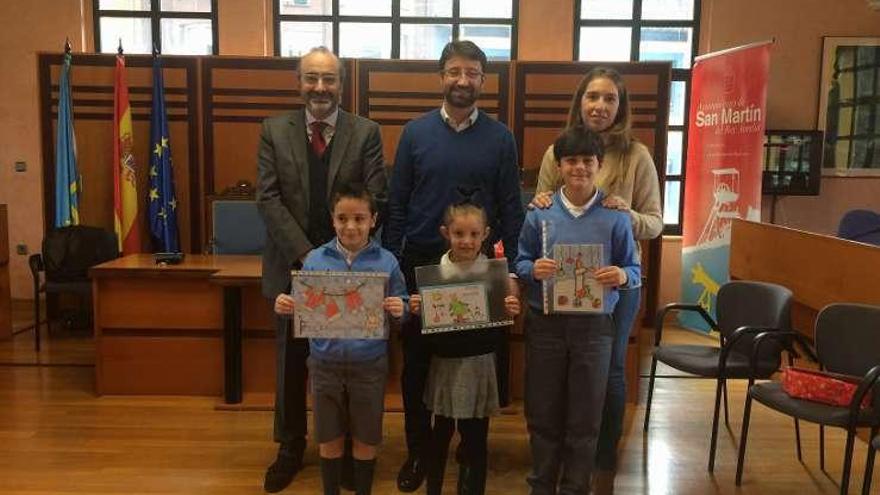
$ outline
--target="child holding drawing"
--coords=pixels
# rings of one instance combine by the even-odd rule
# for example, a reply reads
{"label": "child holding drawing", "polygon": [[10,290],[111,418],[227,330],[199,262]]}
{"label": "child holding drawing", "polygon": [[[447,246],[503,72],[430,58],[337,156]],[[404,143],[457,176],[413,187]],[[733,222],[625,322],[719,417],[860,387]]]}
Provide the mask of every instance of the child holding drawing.
{"label": "child holding drawing", "polygon": [[[462,455],[458,483],[458,493],[481,494],[485,491],[487,463],[487,443],[489,419],[499,408],[499,397],[496,373],[496,350],[506,336],[501,328],[488,328],[432,334],[429,340],[433,354],[424,395],[425,404],[434,416],[427,470],[427,494],[435,495],[441,494],[449,444],[453,434],[457,429],[461,438],[460,451]],[[485,211],[479,206],[466,200],[446,208],[440,231],[449,244],[449,250],[440,260],[440,269],[447,273],[459,270],[477,272],[479,264],[486,258],[480,251],[489,233]],[[503,305],[508,316],[519,314],[520,306],[515,283],[509,277],[505,279],[507,292]],[[463,317],[460,313],[468,308],[467,303],[453,297],[449,304],[449,312],[457,322]],[[419,294],[410,297],[410,308],[413,315],[420,314],[431,301],[423,301]]]}
{"label": "child holding drawing", "polygon": [[[319,443],[322,485],[325,495],[339,494],[345,433],[351,433],[354,462],[354,482],[356,495],[367,495],[371,492],[377,445],[381,442],[384,405],[384,389],[388,373],[387,342],[381,339],[325,339],[311,338],[308,362],[316,436]],[[375,201],[366,190],[349,187],[336,192],[331,205],[331,215],[336,237],[327,243],[311,251],[303,264],[303,271],[382,272],[389,274],[389,283],[382,309],[396,319],[405,316],[406,286],[396,258],[368,237],[377,217]],[[295,312],[294,297],[281,293],[275,300],[275,313],[291,315]]]}
{"label": "child holding drawing", "polygon": [[[528,477],[531,493],[535,495],[588,493],[595,457],[614,331],[611,316],[617,301],[616,288],[639,284],[640,269],[628,213],[602,207],[603,192],[594,184],[604,155],[602,142],[597,133],[576,126],[563,132],[554,143],[553,151],[563,183],[549,208],[528,211],[520,236],[516,266],[517,274],[528,286],[528,311],[526,317],[526,359],[525,410],[533,461],[532,471]],[[571,300],[581,298],[584,266],[572,282],[572,293],[547,301],[542,282],[552,280],[565,269],[554,256],[555,245],[568,245],[580,253],[580,245],[594,253],[601,253],[601,259],[589,269],[603,296],[580,305],[570,305]],[[569,306],[574,314],[545,314],[550,305]]]}

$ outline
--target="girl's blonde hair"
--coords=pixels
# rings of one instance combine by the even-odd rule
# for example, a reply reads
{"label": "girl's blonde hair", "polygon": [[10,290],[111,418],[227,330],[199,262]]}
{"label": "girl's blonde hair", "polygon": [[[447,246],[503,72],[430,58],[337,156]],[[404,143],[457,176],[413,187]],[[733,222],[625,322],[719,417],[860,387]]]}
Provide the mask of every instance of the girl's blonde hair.
{"label": "girl's blonde hair", "polygon": [[586,127],[582,114],[581,107],[583,98],[589,83],[596,79],[603,78],[610,80],[615,86],[618,92],[619,104],[616,116],[610,127],[600,133],[604,138],[606,155],[610,153],[617,153],[621,155],[620,167],[608,168],[604,187],[610,187],[619,182],[624,180],[628,173],[630,165],[630,151],[635,140],[632,135],[631,126],[631,112],[628,94],[624,81],[616,70],[606,67],[595,67],[588,72],[580,82],[572,99],[566,128],[579,127]]}
{"label": "girl's blonde hair", "polygon": [[485,210],[480,206],[468,200],[459,202],[449,205],[446,209],[443,216],[443,225],[448,228],[452,223],[456,217],[468,215],[476,215],[480,217],[485,227],[488,222]]}

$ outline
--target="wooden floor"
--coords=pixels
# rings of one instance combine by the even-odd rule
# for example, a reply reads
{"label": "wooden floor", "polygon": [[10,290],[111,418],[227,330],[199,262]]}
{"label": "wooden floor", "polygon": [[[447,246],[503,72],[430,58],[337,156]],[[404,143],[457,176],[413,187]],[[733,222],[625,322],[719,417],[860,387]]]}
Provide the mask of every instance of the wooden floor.
{"label": "wooden floor", "polygon": [[[57,336],[48,341],[39,355],[33,353],[31,332],[21,333],[0,345],[0,493],[253,494],[262,493],[262,477],[276,450],[271,440],[272,414],[264,411],[215,411],[215,398],[168,397],[98,397],[94,396],[93,347],[87,337]],[[844,435],[833,429],[827,433],[827,475],[818,468],[818,431],[814,425],[803,426],[804,464],[798,463],[794,451],[794,435],[791,420],[755,405],[744,482],[740,490],[734,487],[736,445],[741,421],[743,383],[730,385],[732,432],[721,430],[715,476],[705,471],[714,388],[712,382],[694,379],[658,379],[651,428],[646,436],[641,429],[645,402],[629,413],[616,494],[837,494]],[[530,463],[524,419],[517,415],[505,415],[492,420],[490,439],[490,470],[487,493],[504,495],[527,493],[525,478]],[[395,471],[405,456],[401,413],[390,413],[385,416],[385,439],[378,461],[374,494],[395,494]],[[305,468],[285,493],[300,494],[321,493],[315,445],[309,445]],[[857,442],[851,493],[860,491],[865,459],[865,444]],[[705,341],[702,337],[680,330],[669,334],[670,340]],[[25,328],[29,314],[23,309],[16,313],[16,328]],[[876,476],[874,493],[880,493],[880,475]],[[447,484],[449,494],[454,490],[454,482]],[[660,374],[676,374],[661,367]],[[455,478],[451,462],[449,477]]]}

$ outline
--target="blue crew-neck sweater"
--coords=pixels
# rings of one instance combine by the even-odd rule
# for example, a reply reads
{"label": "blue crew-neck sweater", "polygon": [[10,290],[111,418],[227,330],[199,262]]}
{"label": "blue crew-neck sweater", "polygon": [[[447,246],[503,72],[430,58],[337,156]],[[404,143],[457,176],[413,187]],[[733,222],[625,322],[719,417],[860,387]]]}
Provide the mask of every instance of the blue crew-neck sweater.
{"label": "blue crew-neck sweater", "polygon": [[[337,247],[337,239],[335,236],[332,240],[312,250],[303,263],[303,271],[329,271],[384,272],[390,274],[385,296],[400,296],[404,301],[404,319],[408,317],[408,296],[404,279],[396,258],[386,250],[380,247],[378,242],[373,240],[366,247],[356,254],[350,266],[345,256]],[[330,339],[310,338],[309,342],[311,355],[324,360],[343,362],[361,362],[375,359],[385,354],[387,349],[387,341],[379,339]]]}
{"label": "blue crew-neck sweater", "polygon": [[486,210],[492,234],[490,241],[502,240],[512,270],[517,247],[517,240],[524,215],[521,201],[519,168],[515,143],[512,135],[507,127],[480,111],[473,125],[458,133],[443,121],[439,108],[409,122],[404,128],[398,144],[391,183],[388,219],[384,227],[383,246],[400,258],[405,243],[422,249],[441,250],[445,242],[439,231],[443,214],[447,206],[462,199],[462,190],[470,191],[477,190],[472,199]]}
{"label": "blue crew-neck sweater", "polygon": [[[601,244],[603,248],[604,266],[615,265],[625,270],[627,277],[626,287],[638,287],[641,282],[640,262],[635,248],[630,217],[626,212],[603,207],[601,203],[605,195],[599,190],[593,204],[580,217],[574,217],[564,205],[559,190],[554,194],[552,206],[546,209],[535,209],[528,212],[520,234],[518,256],[516,260],[516,274],[527,283],[527,298],[529,306],[538,312],[543,311],[542,284],[533,277],[534,260],[542,257],[542,221],[547,221],[548,229],[548,249],[551,258],[553,246],[557,244]],[[612,313],[620,296],[615,288],[607,291],[602,312],[608,314]]]}

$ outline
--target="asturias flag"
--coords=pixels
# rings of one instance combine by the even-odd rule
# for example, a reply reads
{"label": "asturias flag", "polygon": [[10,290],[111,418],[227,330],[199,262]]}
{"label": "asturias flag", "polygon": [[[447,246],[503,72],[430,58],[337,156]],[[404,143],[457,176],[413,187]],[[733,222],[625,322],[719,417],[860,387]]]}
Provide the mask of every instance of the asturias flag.
{"label": "asturias flag", "polygon": [[63,65],[60,77],[56,148],[55,193],[55,227],[61,227],[80,224],[78,208],[80,186],[80,178],[77,170],[76,147],[72,116],[71,91],[69,77],[72,55],[65,52]]}
{"label": "asturias flag", "polygon": [[134,157],[132,152],[133,142],[131,110],[125,74],[125,62],[123,54],[119,54],[116,58],[114,98],[114,147],[113,166],[114,188],[114,225],[118,240],[120,252],[126,254],[141,252],[140,227],[138,208],[138,200]]}
{"label": "asturias flag", "polygon": [[151,136],[148,204],[149,208],[149,218],[154,250],[161,252],[180,252],[180,247],[176,210],[177,206],[173,178],[173,170],[169,137],[168,121],[165,107],[163,79],[160,57],[154,52],[153,59],[153,94],[151,122]]}

